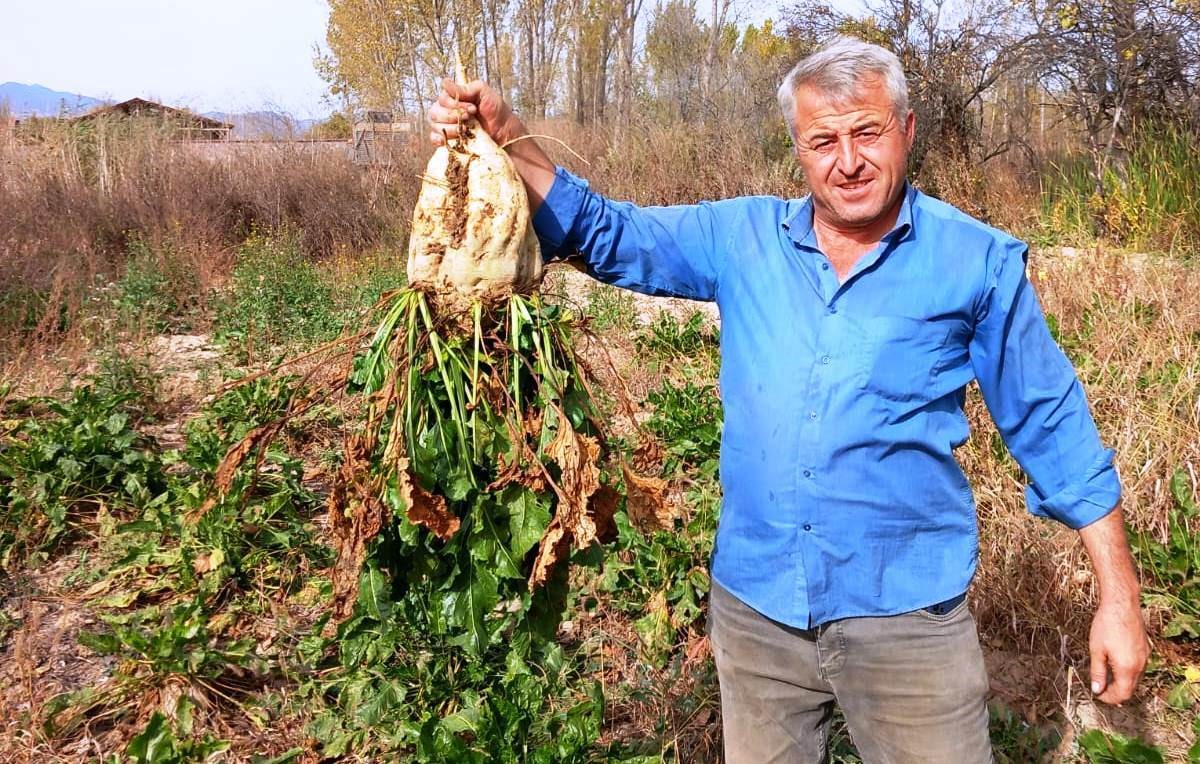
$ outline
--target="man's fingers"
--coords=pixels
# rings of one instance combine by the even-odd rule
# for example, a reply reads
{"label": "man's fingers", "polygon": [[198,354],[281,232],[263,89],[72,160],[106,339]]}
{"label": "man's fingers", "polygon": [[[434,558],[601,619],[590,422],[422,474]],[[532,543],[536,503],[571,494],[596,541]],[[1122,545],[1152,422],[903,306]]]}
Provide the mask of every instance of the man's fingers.
{"label": "man's fingers", "polygon": [[466,116],[462,105],[456,105],[447,95],[443,93],[438,103],[430,107],[427,117],[430,129],[430,139],[432,144],[436,146],[445,143],[445,139],[458,137],[460,121]]}
{"label": "man's fingers", "polygon": [[1108,656],[1107,652],[1101,649],[1092,648],[1091,652],[1090,671],[1091,690],[1093,695],[1100,696],[1105,693],[1108,685]]}
{"label": "man's fingers", "polygon": [[1141,665],[1134,663],[1113,665],[1112,678],[1106,690],[1099,698],[1105,702],[1110,703],[1120,703],[1130,699],[1133,694],[1137,680],[1141,672]]}
{"label": "man's fingers", "polygon": [[443,91],[455,100],[473,104],[477,102],[485,84],[481,80],[476,80],[461,86],[451,79],[445,78],[442,82]]}
{"label": "man's fingers", "polygon": [[459,100],[448,93],[444,92],[438,98],[435,108],[447,111],[455,112],[460,111],[470,114],[474,114],[477,110],[476,104],[472,102]]}
{"label": "man's fingers", "polygon": [[442,145],[448,138],[455,138],[459,136],[458,126],[453,124],[444,126],[434,125],[430,132],[430,140],[433,145]]}
{"label": "man's fingers", "polygon": [[1131,671],[1115,673],[1113,680],[1105,691],[1098,697],[1101,701],[1111,704],[1123,703],[1132,697],[1135,684],[1136,673]]}
{"label": "man's fingers", "polygon": [[[1090,675],[1092,693],[1101,701],[1108,704],[1117,704],[1131,699],[1141,669],[1140,665],[1126,660],[1122,661],[1105,650],[1094,650],[1091,661]],[[1109,675],[1110,663],[1112,671],[1110,680]]]}
{"label": "man's fingers", "polygon": [[427,118],[431,124],[455,124],[464,119],[474,111],[467,109],[464,105],[450,106],[439,104],[430,107]]}

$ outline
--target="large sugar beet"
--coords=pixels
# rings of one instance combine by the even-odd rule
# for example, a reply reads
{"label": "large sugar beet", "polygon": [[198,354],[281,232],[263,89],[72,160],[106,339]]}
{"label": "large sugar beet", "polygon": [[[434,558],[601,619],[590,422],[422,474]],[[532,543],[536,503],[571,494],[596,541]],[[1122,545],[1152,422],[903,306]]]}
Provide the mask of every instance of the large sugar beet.
{"label": "large sugar beet", "polygon": [[408,278],[413,285],[430,287],[436,293],[486,301],[532,290],[541,282],[542,262],[538,244],[531,228],[528,199],[522,182],[506,152],[471,121],[464,125],[464,136],[437,149],[430,160],[414,214],[408,257]]}

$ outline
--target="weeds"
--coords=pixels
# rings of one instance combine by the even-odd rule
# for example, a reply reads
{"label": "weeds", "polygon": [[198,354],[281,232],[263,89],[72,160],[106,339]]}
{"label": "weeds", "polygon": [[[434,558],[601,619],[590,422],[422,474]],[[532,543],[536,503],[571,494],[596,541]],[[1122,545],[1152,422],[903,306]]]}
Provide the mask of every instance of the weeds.
{"label": "weeds", "polygon": [[1024,764],[1047,761],[1057,748],[1062,738],[1056,730],[1041,728],[1030,724],[1008,707],[998,702],[989,702],[990,738],[996,760],[1000,764]]}
{"label": "weeds", "polygon": [[[173,724],[169,717],[160,712],[154,712],[142,732],[133,738],[126,749],[126,760],[133,764],[187,764],[211,761],[215,756],[229,750],[229,742],[206,735],[201,740],[191,740],[192,731],[190,701],[183,699],[175,714],[176,720]],[[124,764],[118,756],[106,760],[104,764]]]}
{"label": "weeds", "polygon": [[644,656],[652,665],[662,666],[680,643],[679,634],[700,621],[710,584],[707,568],[719,513],[717,474],[721,421],[720,404],[711,386],[700,387],[689,381],[678,387],[667,381],[648,397],[654,411],[645,426],[665,444],[664,474],[687,480],[690,487],[685,491],[686,517],[681,526],[646,534],[632,526],[625,512],[616,516],[617,531],[616,554],[606,558],[598,586],[612,601],[614,606],[632,615],[641,614],[634,622]]}
{"label": "weeds", "polygon": [[1067,155],[1058,165],[1052,165],[1048,177],[1043,180],[1042,211],[1043,225],[1061,239],[1065,236],[1088,242],[1097,234],[1117,244],[1174,252],[1191,251],[1200,232],[1200,210],[1194,190],[1200,178],[1200,162],[1195,153],[1196,137],[1186,128],[1173,125],[1145,127],[1129,137],[1127,156],[1121,166],[1106,168],[1100,194],[1095,189],[1093,158],[1082,154]]}
{"label": "weeds", "polygon": [[718,332],[712,328],[704,315],[698,311],[692,312],[682,323],[671,314],[665,311],[660,313],[648,327],[634,339],[639,351],[650,355],[661,363],[685,360],[685,369],[694,369],[703,374],[712,374],[717,365],[717,349],[719,345]]}
{"label": "weeds", "polygon": [[217,304],[213,338],[234,350],[244,360],[257,348],[269,349],[275,345],[295,347],[333,338],[342,330],[342,321],[335,308],[332,289],[321,277],[316,267],[306,259],[295,238],[286,234],[271,236],[259,234],[248,239],[239,252],[229,288]]}
{"label": "weeds", "polygon": [[1139,739],[1127,737],[1118,733],[1106,733],[1100,730],[1088,730],[1079,736],[1077,743],[1085,760],[1091,764],[1163,764],[1164,760],[1163,752],[1159,747],[1150,745]]}
{"label": "weeds", "polygon": [[637,327],[637,318],[634,299],[631,293],[605,284],[594,284],[588,290],[586,312],[590,320],[591,328],[600,332],[609,331],[630,333]]}
{"label": "weeds", "polygon": [[1180,469],[1175,471],[1170,481],[1170,491],[1175,503],[1167,518],[1167,536],[1165,543],[1157,540],[1148,532],[1136,532],[1134,547],[1142,568],[1150,573],[1150,580],[1144,583],[1143,599],[1148,606],[1160,608],[1169,613],[1169,618],[1162,632],[1163,636],[1200,639],[1200,543],[1197,539],[1200,517],[1188,473]]}
{"label": "weeds", "polygon": [[[291,665],[275,648],[265,652],[252,624],[262,616],[262,597],[282,599],[330,561],[329,548],[315,541],[316,529],[309,516],[316,506],[315,496],[302,484],[303,464],[285,449],[283,439],[264,449],[261,457],[267,468],[260,473],[247,468],[232,476],[221,500],[209,503],[215,471],[228,449],[250,429],[278,418],[303,391],[292,378],[262,377],[223,394],[188,425],[185,447],[156,461],[156,485],[133,500],[121,496],[108,479],[95,493],[105,505],[121,509],[125,523],[110,517],[104,508],[96,521],[101,539],[92,568],[97,575],[79,579],[102,627],[81,633],[78,641],[94,653],[116,658],[112,679],[103,685],[59,693],[34,717],[49,740],[68,740],[86,731],[120,741],[137,720],[150,720],[130,741],[125,753],[130,761],[194,761],[190,757],[224,750],[229,745],[208,733],[220,714],[242,715],[260,727],[266,716],[249,701],[269,677]],[[137,436],[104,437],[115,449],[114,462],[129,463]],[[298,417],[288,425],[296,429],[314,425],[315,409],[308,419]],[[30,494],[23,483],[15,485],[16,496]],[[207,509],[198,520],[189,519],[203,506]]]}
{"label": "weeds", "polygon": [[118,509],[143,507],[166,485],[161,465],[152,450],[153,442],[133,429],[137,392],[98,388],[93,382],[74,389],[66,400],[40,399],[10,404],[10,411],[24,417],[14,429],[0,437],[0,567],[8,568],[33,553],[51,548],[75,528],[91,520],[107,505]]}
{"label": "weeds", "polygon": [[104,719],[107,725],[118,725],[126,718],[160,713],[173,720],[180,718],[180,702],[186,698],[185,717],[195,705],[207,708],[218,702],[232,702],[265,671],[265,663],[253,653],[254,640],[224,638],[208,629],[214,615],[199,601],[191,601],[164,610],[154,606],[129,614],[105,616],[106,631],[80,633],[80,642],[97,654],[115,656],[120,659],[114,680],[101,689],[86,689],[54,698],[47,706],[44,727],[49,736],[73,735],[88,719]]}
{"label": "weeds", "polygon": [[716,478],[720,446],[722,417],[721,404],[715,386],[687,380],[681,385],[666,383],[650,393],[647,399],[653,412],[646,424],[648,429],[665,442],[668,456],[664,466],[669,473],[688,468],[689,475],[699,478]]}

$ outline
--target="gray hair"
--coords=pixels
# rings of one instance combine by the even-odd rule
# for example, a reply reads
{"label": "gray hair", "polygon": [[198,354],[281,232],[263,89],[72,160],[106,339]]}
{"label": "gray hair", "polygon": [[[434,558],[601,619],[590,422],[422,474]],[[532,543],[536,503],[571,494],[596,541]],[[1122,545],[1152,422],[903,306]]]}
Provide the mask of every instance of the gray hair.
{"label": "gray hair", "polygon": [[795,114],[795,94],[802,85],[810,84],[834,98],[852,98],[867,78],[876,77],[880,78],[892,101],[897,118],[903,121],[908,111],[908,87],[901,63],[894,53],[879,46],[849,36],[836,36],[820,46],[817,50],[798,62],[786,75],[778,90],[778,100],[792,137],[796,137]]}

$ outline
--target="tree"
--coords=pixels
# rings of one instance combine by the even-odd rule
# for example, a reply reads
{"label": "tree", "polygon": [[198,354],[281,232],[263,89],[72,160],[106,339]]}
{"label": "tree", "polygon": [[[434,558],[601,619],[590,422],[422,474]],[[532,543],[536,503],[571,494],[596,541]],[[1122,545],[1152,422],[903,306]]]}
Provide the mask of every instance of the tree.
{"label": "tree", "polygon": [[702,70],[695,65],[704,56],[708,35],[704,24],[696,17],[695,0],[668,0],[655,8],[646,33],[645,48],[646,61],[649,68],[648,87],[665,115],[677,120],[692,115],[699,109]]}
{"label": "tree", "polygon": [[534,117],[544,119],[554,92],[561,59],[569,28],[568,16],[571,9],[570,0],[518,0],[514,17],[519,54],[517,61],[518,88],[515,99],[517,109]]}
{"label": "tree", "polygon": [[1092,160],[1093,182],[1097,196],[1104,196],[1104,177],[1128,135],[1140,126],[1157,122],[1183,120],[1196,126],[1200,119],[1196,93],[1200,80],[1200,3],[1176,0],[1049,0],[1031,9],[1042,42],[1037,51],[1040,79],[1048,94],[1081,125]]}
{"label": "tree", "polygon": [[619,6],[617,36],[618,55],[614,81],[614,97],[617,115],[617,127],[627,127],[630,121],[634,103],[635,33],[644,0],[618,0]]}
{"label": "tree", "polygon": [[352,137],[353,129],[352,120],[342,112],[335,112],[326,119],[316,123],[309,128],[305,137],[309,139],[317,140],[348,139]]}
{"label": "tree", "polygon": [[329,53],[317,56],[315,64],[319,74],[329,83],[331,94],[366,108],[386,111],[403,110],[405,103],[421,100],[420,74],[414,46],[409,4],[403,0],[329,0],[330,12],[326,36]]}
{"label": "tree", "polygon": [[423,114],[425,104],[434,97],[437,80],[453,73],[456,52],[461,56],[468,72],[489,76],[502,73],[502,47],[496,38],[506,6],[505,0],[481,0],[453,3],[448,0],[328,0],[330,11],[326,39],[329,53],[318,55],[315,62],[318,71],[329,84],[331,93],[361,108]]}
{"label": "tree", "polygon": [[610,92],[609,81],[612,63],[616,50],[622,5],[616,0],[576,0],[573,10],[572,32],[570,43],[570,73],[573,117],[578,124],[596,124],[604,118]]}

